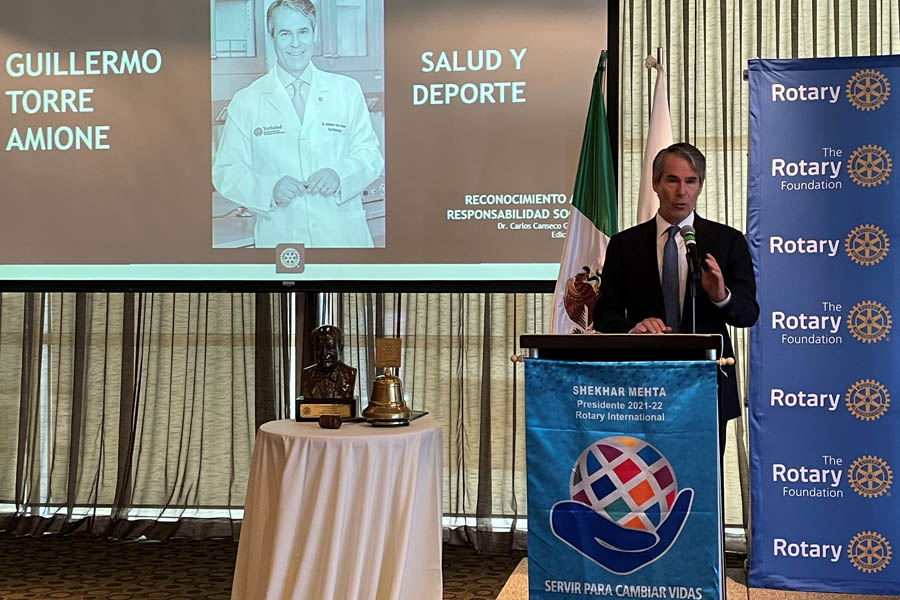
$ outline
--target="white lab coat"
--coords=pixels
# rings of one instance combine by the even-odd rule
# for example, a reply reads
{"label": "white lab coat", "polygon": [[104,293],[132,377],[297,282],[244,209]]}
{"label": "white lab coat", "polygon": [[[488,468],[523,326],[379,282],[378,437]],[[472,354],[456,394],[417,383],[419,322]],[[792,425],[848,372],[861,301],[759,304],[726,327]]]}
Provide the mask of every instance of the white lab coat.
{"label": "white lab coat", "polygon": [[[366,221],[360,193],[382,173],[384,162],[360,85],[351,77],[322,71],[309,64],[311,82],[302,127],[291,99],[274,69],[235,94],[229,105],[223,134],[213,165],[213,183],[219,194],[256,212],[255,247],[272,247],[282,243],[304,243],[308,248],[335,247],[374,247]],[[340,193],[335,195],[308,194],[296,197],[287,205],[275,207],[273,189],[277,181],[287,174],[304,182],[313,172],[326,167],[334,170],[340,178]]]}

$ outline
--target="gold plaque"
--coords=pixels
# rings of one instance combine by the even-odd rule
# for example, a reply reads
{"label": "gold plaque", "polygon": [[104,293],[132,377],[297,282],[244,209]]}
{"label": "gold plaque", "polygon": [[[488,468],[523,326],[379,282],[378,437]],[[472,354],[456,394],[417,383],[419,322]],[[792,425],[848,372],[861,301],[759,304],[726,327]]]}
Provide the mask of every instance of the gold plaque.
{"label": "gold plaque", "polygon": [[401,340],[398,338],[376,338],[375,343],[375,366],[385,368],[399,368],[401,365]]}
{"label": "gold plaque", "polygon": [[301,396],[297,399],[296,416],[297,421],[317,421],[321,415],[334,415],[343,418],[354,418],[356,414],[355,400],[351,399],[327,399],[305,398]]}

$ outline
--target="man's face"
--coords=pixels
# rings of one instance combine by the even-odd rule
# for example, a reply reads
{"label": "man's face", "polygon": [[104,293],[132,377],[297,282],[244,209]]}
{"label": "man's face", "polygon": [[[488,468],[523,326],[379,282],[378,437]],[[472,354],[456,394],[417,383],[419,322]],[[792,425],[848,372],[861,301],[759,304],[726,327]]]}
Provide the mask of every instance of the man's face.
{"label": "man's face", "polygon": [[297,11],[283,6],[276,10],[273,19],[273,42],[278,64],[287,72],[297,77],[304,71],[309,63],[313,51],[314,39],[313,23],[308,17]]}
{"label": "man's face", "polygon": [[675,225],[684,220],[695,208],[697,198],[702,188],[699,177],[689,161],[675,155],[669,154],[664,157],[662,173],[659,181],[653,183],[653,188],[659,199],[659,214],[669,223]]}
{"label": "man's face", "polygon": [[338,344],[334,335],[327,333],[321,336],[316,347],[316,361],[319,366],[327,370],[331,369],[337,364],[338,358]]}

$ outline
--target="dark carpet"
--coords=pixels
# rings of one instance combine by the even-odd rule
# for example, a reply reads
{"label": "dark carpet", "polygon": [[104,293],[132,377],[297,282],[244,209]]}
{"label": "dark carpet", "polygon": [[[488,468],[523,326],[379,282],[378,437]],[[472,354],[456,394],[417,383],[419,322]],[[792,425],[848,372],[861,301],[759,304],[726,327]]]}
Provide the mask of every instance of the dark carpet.
{"label": "dark carpet", "polygon": [[[111,543],[78,536],[4,537],[0,538],[0,600],[229,600],[237,543],[230,540],[171,540],[163,542],[129,542]],[[469,547],[444,545],[443,554],[444,598],[456,600],[496,598],[510,574],[525,554],[520,552],[509,555],[478,555]]]}

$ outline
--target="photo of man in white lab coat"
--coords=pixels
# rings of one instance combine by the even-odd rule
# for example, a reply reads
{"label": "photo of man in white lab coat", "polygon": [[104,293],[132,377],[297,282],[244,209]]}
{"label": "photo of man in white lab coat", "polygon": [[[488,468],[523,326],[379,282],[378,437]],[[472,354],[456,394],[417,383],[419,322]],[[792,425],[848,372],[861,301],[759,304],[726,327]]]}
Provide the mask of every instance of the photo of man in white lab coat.
{"label": "photo of man in white lab coat", "polygon": [[266,14],[267,31],[273,46],[277,64],[267,73],[236,93],[228,106],[222,137],[213,161],[213,183],[219,195],[255,213],[254,246],[271,248],[282,243],[302,243],[308,248],[374,247],[362,202],[362,191],[382,174],[384,161],[360,84],[352,77],[320,70],[311,62],[316,36],[316,7],[308,0],[274,0]]}

